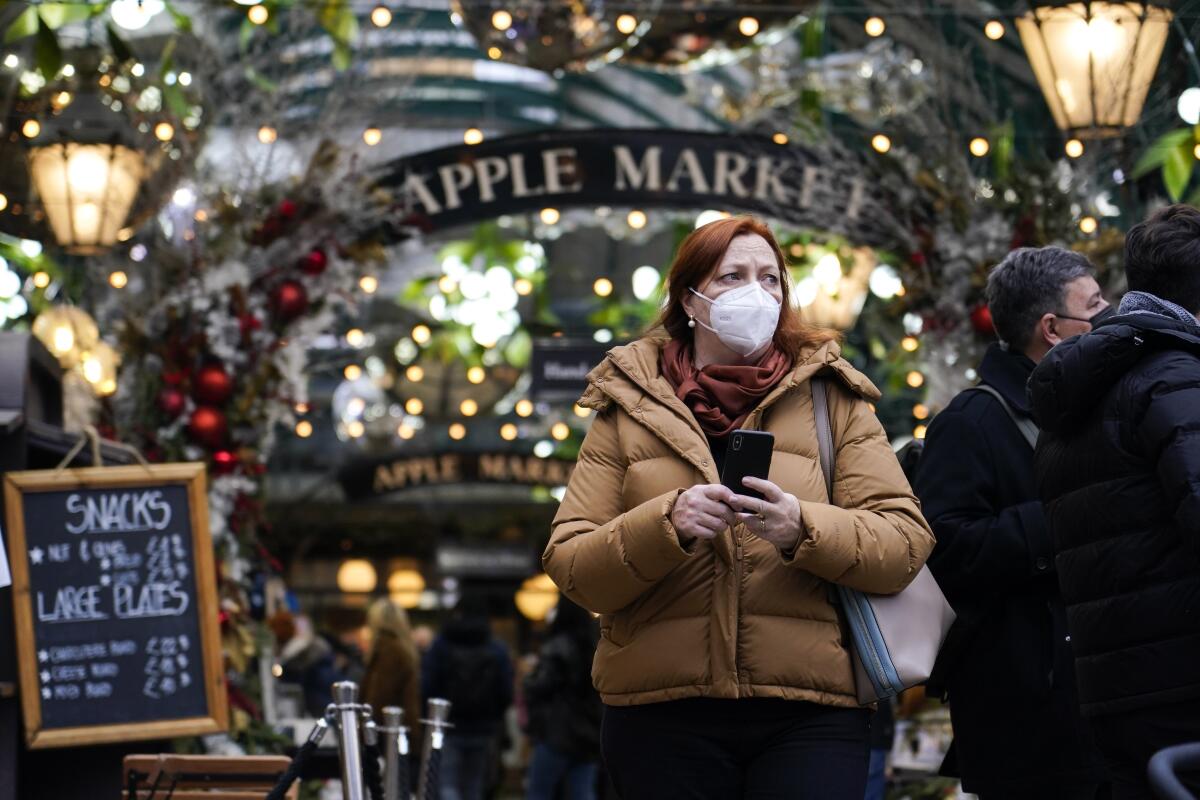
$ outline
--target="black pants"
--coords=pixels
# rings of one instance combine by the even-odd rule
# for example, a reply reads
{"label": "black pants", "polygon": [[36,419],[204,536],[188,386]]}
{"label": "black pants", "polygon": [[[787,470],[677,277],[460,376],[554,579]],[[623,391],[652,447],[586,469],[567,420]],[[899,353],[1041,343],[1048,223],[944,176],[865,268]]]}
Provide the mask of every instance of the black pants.
{"label": "black pants", "polygon": [[[1138,711],[1093,718],[1091,724],[1097,745],[1105,757],[1112,781],[1112,800],[1141,800],[1153,798],[1148,779],[1147,770],[1150,759],[1159,750],[1173,745],[1200,741],[1200,701],[1192,700]],[[1180,775],[1193,794],[1200,793],[1200,781],[1196,775]]]}
{"label": "black pants", "polygon": [[602,732],[604,764],[622,800],[711,800],[766,800],[774,798],[793,800],[863,800],[869,761],[868,736],[869,710],[831,707],[802,702],[763,698],[732,700],[697,698],[638,706],[605,708]]}

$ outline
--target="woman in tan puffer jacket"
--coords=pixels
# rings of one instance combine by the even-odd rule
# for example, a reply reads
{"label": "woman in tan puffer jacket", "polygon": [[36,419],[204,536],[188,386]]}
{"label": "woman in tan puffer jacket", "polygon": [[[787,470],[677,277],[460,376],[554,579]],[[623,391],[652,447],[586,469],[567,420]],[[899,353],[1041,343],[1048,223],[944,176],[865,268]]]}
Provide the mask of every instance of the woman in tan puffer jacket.
{"label": "woman in tan puffer jacket", "polygon": [[[601,639],[593,665],[593,680],[606,706],[602,740],[606,766],[624,800],[643,798],[807,798],[861,800],[868,762],[868,710],[857,707],[848,639],[830,600],[832,582],[875,593],[897,593],[917,574],[934,544],[932,535],[869,403],[879,398],[879,390],[842,358],[834,335],[804,326],[790,303],[784,257],[768,228],[751,217],[736,217],[701,226],[681,244],[668,279],[669,299],[657,334],[613,350],[591,374],[581,405],[597,410],[543,557],[546,570],[568,597],[601,616]],[[739,495],[719,484],[728,433],[738,428],[770,431],[776,437],[768,481],[747,480],[766,500]],[[810,379],[819,374],[829,379],[828,401],[835,442],[834,497],[828,501],[818,455]]]}

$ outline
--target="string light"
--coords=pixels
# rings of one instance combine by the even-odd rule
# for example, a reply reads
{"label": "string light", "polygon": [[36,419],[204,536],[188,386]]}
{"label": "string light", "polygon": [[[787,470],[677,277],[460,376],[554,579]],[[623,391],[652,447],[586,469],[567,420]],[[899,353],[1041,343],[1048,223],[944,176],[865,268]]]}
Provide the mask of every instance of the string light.
{"label": "string light", "polygon": [[570,434],[570,428],[565,423],[557,422],[551,428],[551,435],[555,440],[562,441],[568,438]]}
{"label": "string light", "polygon": [[477,128],[472,127],[465,130],[463,137],[464,143],[468,145],[479,145],[484,139],[484,134]]}
{"label": "string light", "polygon": [[508,30],[512,25],[513,21],[512,14],[502,9],[494,12],[491,18],[492,25],[496,30],[503,31]]}
{"label": "string light", "polygon": [[343,373],[346,380],[350,381],[354,381],[362,376],[362,368],[356,364],[350,364],[344,368]]}
{"label": "string light", "polygon": [[415,326],[412,330],[411,337],[415,343],[422,345],[427,343],[430,341],[432,333],[429,327],[423,324]]}
{"label": "string light", "polygon": [[591,413],[590,409],[584,407],[580,405],[576,404],[573,408],[574,413],[577,417],[584,418],[589,417]]}
{"label": "string light", "polygon": [[1078,139],[1071,139],[1066,142],[1064,149],[1067,156],[1071,158],[1078,158],[1083,155],[1085,149],[1083,143]]}
{"label": "string light", "polygon": [[277,137],[277,132],[275,128],[270,126],[265,125],[260,127],[257,133],[257,137],[261,144],[270,144],[276,141]]}
{"label": "string light", "polygon": [[478,413],[479,408],[477,403],[474,399],[467,398],[462,401],[460,405],[460,411],[463,416],[471,417]]}
{"label": "string light", "polygon": [[307,420],[300,420],[295,427],[295,432],[298,437],[303,438],[307,438],[311,436],[313,432],[313,426],[311,422]]}
{"label": "string light", "polygon": [[516,403],[514,409],[518,416],[523,417],[527,417],[531,416],[534,410],[534,405],[529,399],[522,399]]}
{"label": "string light", "polygon": [[475,384],[479,384],[483,383],[486,377],[486,372],[481,366],[472,366],[467,371],[467,378],[470,383]]}
{"label": "string light", "polygon": [[986,138],[980,137],[974,137],[969,144],[969,149],[972,155],[979,157],[983,157],[987,155],[990,150],[990,144]]}
{"label": "string light", "polygon": [[756,17],[751,16],[741,17],[738,23],[738,29],[741,34],[747,37],[751,37],[757,34],[760,29],[760,24]]}
{"label": "string light", "polygon": [[913,436],[914,439],[922,440],[926,438],[927,428],[925,425],[919,425],[914,429]]}
{"label": "string light", "polygon": [[[1200,160],[1200,144],[1197,144],[1194,148],[1193,153],[1194,157],[1198,160]],[[3,206],[0,204],[0,210],[3,210]]]}
{"label": "string light", "polygon": [[412,416],[418,416],[423,412],[424,408],[423,402],[418,398],[413,397],[406,401],[404,408],[407,413]]}
{"label": "string light", "polygon": [[173,126],[167,122],[160,122],[155,126],[154,133],[156,138],[160,141],[165,142],[170,141],[173,137],[175,132]]}
{"label": "string light", "polygon": [[22,126],[22,132],[25,137],[31,139],[35,138],[41,133],[41,125],[36,119],[28,119]]}
{"label": "string light", "polygon": [[414,365],[407,368],[405,375],[406,379],[412,382],[421,382],[423,379],[425,374],[423,368],[417,365]]}
{"label": "string light", "polygon": [[362,291],[367,294],[372,294],[376,292],[378,288],[378,280],[375,276],[367,275],[359,279],[359,285]]}
{"label": "string light", "polygon": [[923,404],[916,404],[913,408],[913,417],[919,420],[923,420],[927,419],[930,413],[929,408]]}
{"label": "string light", "polygon": [[532,293],[534,287],[531,281],[525,278],[520,278],[514,282],[514,289],[520,296],[526,296]]}
{"label": "string light", "polygon": [[372,126],[365,129],[362,135],[363,141],[369,146],[376,146],[382,141],[382,132],[378,127]]}
{"label": "string light", "polygon": [[392,20],[392,14],[386,6],[382,5],[377,5],[372,11],[370,17],[371,21],[376,27],[383,28],[388,26]]}
{"label": "string light", "polygon": [[986,37],[994,41],[1003,38],[1006,32],[1005,26],[998,20],[994,19],[988,21],[984,27],[984,32]]}
{"label": "string light", "polygon": [[7,196],[0,192],[0,212],[6,209],[8,205],[8,200]]}
{"label": "string light", "polygon": [[349,436],[356,439],[362,437],[365,433],[365,426],[363,422],[359,420],[354,420],[346,424],[346,430]]}
{"label": "string light", "polygon": [[512,441],[516,439],[518,435],[518,430],[517,426],[511,423],[504,423],[500,429],[500,434],[501,438],[507,441]]}
{"label": "string light", "polygon": [[353,347],[360,347],[365,340],[365,334],[363,330],[357,328],[353,328],[348,330],[345,336],[348,344]]}
{"label": "string light", "polygon": [[873,37],[880,37],[886,30],[886,24],[883,19],[877,16],[872,16],[864,23],[864,29],[868,36]]}
{"label": "string light", "polygon": [[781,132],[777,132],[773,135],[772,139],[776,144],[781,145],[786,145],[789,141],[789,137],[785,133]]}
{"label": "string light", "polygon": [[908,336],[901,339],[901,346],[904,351],[909,352],[915,352],[919,347],[919,341],[916,337]]}
{"label": "string light", "polygon": [[50,285],[50,278],[49,274],[43,271],[37,271],[33,277],[34,286],[40,289],[44,289]]}
{"label": "string light", "polygon": [[458,284],[452,277],[445,275],[440,278],[437,285],[441,293],[449,295],[456,291]]}
{"label": "string light", "polygon": [[880,153],[887,153],[891,148],[891,141],[889,137],[881,133],[873,136],[871,142],[873,149]]}
{"label": "string light", "polygon": [[620,33],[628,35],[633,33],[637,26],[637,18],[630,14],[626,13],[618,16],[615,22],[615,26]]}
{"label": "string light", "polygon": [[630,211],[627,216],[627,223],[631,229],[639,230],[645,227],[648,221],[647,215],[643,211],[635,209]]}
{"label": "string light", "polygon": [[502,51],[499,47],[495,46],[490,46],[487,51],[488,56],[493,60],[499,60],[502,55]]}
{"label": "string light", "polygon": [[906,381],[907,385],[913,388],[919,388],[925,383],[925,377],[921,372],[913,370],[909,372],[906,377]]}
{"label": "string light", "polygon": [[593,285],[593,289],[596,295],[600,297],[607,297],[612,294],[614,287],[612,282],[609,278],[597,278]]}
{"label": "string light", "polygon": [[1087,235],[1095,233],[1098,228],[1098,222],[1096,218],[1092,216],[1086,216],[1081,218],[1078,225],[1081,232]]}
{"label": "string light", "polygon": [[465,438],[467,431],[465,426],[460,423],[454,423],[449,426],[448,432],[450,437],[456,441]]}
{"label": "string light", "polygon": [[260,4],[252,6],[248,11],[247,15],[250,22],[256,25],[263,25],[269,20],[269,12],[267,8]]}
{"label": "string light", "polygon": [[124,288],[128,282],[128,276],[124,271],[118,270],[113,272],[109,276],[109,282],[112,287],[118,289]]}
{"label": "string light", "polygon": [[305,402],[299,402],[294,405],[294,409],[296,413],[304,414],[308,413],[310,409],[310,405]]}
{"label": "string light", "polygon": [[555,225],[560,219],[560,213],[557,209],[550,207],[542,209],[539,215],[542,222],[547,225]]}
{"label": "string light", "polygon": [[401,423],[397,429],[397,434],[401,439],[408,440],[414,437],[416,431],[414,427],[408,423]]}

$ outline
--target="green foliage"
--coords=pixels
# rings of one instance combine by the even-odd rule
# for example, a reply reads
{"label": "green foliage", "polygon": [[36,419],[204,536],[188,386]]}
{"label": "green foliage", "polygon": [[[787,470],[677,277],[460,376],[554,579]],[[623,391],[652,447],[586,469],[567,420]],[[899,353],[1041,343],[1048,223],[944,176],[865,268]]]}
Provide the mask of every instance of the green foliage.
{"label": "green foliage", "polygon": [[1169,198],[1176,202],[1182,198],[1192,176],[1196,159],[1194,153],[1195,148],[1200,141],[1200,125],[1196,128],[1186,128],[1170,131],[1159,138],[1143,153],[1134,167],[1133,176],[1138,179],[1156,170],[1161,170],[1164,186]]}

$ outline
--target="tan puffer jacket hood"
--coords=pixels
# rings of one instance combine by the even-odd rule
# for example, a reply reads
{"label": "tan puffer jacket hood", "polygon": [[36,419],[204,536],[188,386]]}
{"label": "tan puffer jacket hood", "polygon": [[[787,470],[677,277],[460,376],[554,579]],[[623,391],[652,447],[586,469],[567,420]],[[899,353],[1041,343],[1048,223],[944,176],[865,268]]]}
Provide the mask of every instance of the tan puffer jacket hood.
{"label": "tan puffer jacket hood", "polygon": [[[580,403],[599,411],[585,440],[543,558],[546,571],[567,596],[601,616],[602,637],[592,666],[595,685],[608,705],[633,705],[699,696],[725,698],[780,697],[840,706],[857,706],[848,643],[830,599],[830,581],[873,593],[897,593],[917,574],[933,546],[933,537],[868,400],[878,400],[879,391],[844,359],[834,341],[802,353],[795,367],[751,414],[744,426],[772,432],[776,441],[769,479],[799,499],[807,537],[791,560],[740,525],[711,540],[699,540],[683,550],[669,519],[677,495],[695,484],[720,482],[708,442],[689,409],[677,398],[658,367],[663,340],[645,339],[613,350],[589,376],[590,386]],[[828,504],[820,465],[809,379],[820,372],[831,377],[828,395],[836,450],[833,506]]]}

